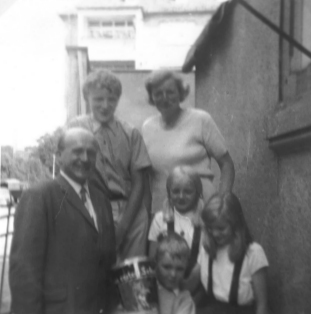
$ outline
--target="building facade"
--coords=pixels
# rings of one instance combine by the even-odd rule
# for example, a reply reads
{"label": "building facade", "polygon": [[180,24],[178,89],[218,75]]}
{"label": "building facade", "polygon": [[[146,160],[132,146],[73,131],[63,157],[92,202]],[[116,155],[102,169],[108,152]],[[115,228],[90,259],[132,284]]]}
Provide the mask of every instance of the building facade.
{"label": "building facade", "polygon": [[[234,190],[241,200],[249,226],[256,240],[263,245],[269,260],[269,298],[273,314],[309,314],[311,306],[311,270],[310,266],[311,246],[311,149],[311,64],[310,59],[281,37],[246,9],[238,0],[225,20],[213,34],[206,32],[196,50],[192,51],[195,68],[196,106],[210,112],[226,138],[236,169],[236,177]],[[311,8],[310,1],[270,0],[248,0],[247,4],[303,45],[310,50]]]}
{"label": "building facade", "polygon": [[[65,5],[60,10],[60,15],[66,28],[67,36],[66,42],[67,50],[67,90],[66,95],[67,119],[91,111],[84,99],[81,91],[83,82],[88,72],[97,68],[104,68],[117,71],[122,81],[126,96],[121,97],[117,112],[119,116],[127,118],[128,122],[140,127],[145,118],[155,113],[155,109],[147,106],[141,106],[138,114],[130,114],[138,104],[147,104],[147,97],[144,87],[144,82],[149,72],[156,69],[166,68],[181,69],[186,54],[191,45],[222,0],[195,0],[191,1],[181,0],[86,0],[78,2],[73,0],[65,0]],[[194,106],[194,88],[192,88],[185,106]],[[187,76],[186,81],[193,87],[194,78],[193,73]]]}
{"label": "building facade", "polygon": [[188,50],[218,5],[223,0],[212,0],[208,1],[198,0],[189,1],[181,0],[91,0],[80,2],[60,14],[65,22],[68,34],[67,44],[82,47],[87,47],[90,62],[94,67],[101,66],[108,68],[146,70],[168,67],[180,68]]}

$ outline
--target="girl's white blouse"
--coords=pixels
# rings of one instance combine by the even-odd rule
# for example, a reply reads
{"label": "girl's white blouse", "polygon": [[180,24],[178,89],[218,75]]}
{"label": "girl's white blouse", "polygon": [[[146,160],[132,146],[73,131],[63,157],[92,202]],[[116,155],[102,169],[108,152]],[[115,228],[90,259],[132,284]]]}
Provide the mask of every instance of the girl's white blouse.
{"label": "girl's white blouse", "polygon": [[[174,226],[175,232],[183,236],[187,243],[189,247],[191,247],[193,238],[194,231],[194,227],[192,223],[192,219],[191,218],[192,212],[190,212],[185,215],[183,215],[174,209]],[[149,233],[148,240],[156,242],[160,234],[167,235],[167,224],[164,220],[164,216],[162,210],[161,212],[156,213],[152,222]]]}
{"label": "girl's white blouse", "polygon": [[[243,305],[252,303],[254,299],[254,294],[252,286],[252,275],[262,268],[268,266],[268,261],[263,249],[258,243],[253,242],[248,249],[242,265],[238,293],[238,304]],[[216,299],[220,301],[227,302],[229,301],[229,296],[233,272],[234,264],[229,259],[228,250],[228,246],[218,250],[216,258],[213,262],[213,292]],[[198,263],[200,266],[200,270],[201,282],[207,291],[208,276],[209,256],[203,246],[201,246],[198,258]]]}

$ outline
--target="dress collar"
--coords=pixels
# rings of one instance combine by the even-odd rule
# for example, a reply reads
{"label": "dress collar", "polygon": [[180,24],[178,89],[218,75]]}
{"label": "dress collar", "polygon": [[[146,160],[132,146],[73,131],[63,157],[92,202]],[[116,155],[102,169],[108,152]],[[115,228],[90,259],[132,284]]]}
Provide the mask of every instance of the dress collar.
{"label": "dress collar", "polygon": [[180,219],[184,219],[192,221],[194,215],[194,211],[189,211],[184,214],[179,213],[175,208],[174,206],[174,215],[179,217]]}
{"label": "dress collar", "polygon": [[158,288],[160,290],[165,290],[170,292],[176,295],[177,297],[180,293],[180,289],[178,288],[171,290],[170,290],[166,288],[162,285],[161,284],[158,280],[157,282]]}
{"label": "dress collar", "polygon": [[174,207],[174,214],[182,219],[192,220],[191,221],[194,226],[199,226],[201,222],[200,217],[204,204],[203,200],[200,198],[196,207],[195,210],[190,211],[184,214],[179,213]]}

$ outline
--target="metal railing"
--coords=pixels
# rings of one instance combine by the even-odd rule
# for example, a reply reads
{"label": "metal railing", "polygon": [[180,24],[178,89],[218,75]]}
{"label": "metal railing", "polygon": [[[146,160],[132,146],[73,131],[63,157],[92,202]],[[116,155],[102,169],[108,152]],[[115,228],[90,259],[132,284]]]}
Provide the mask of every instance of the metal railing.
{"label": "metal railing", "polygon": [[[6,312],[2,312],[3,304],[4,280],[5,281],[6,270],[8,255],[8,242],[9,238],[13,233],[13,231],[10,231],[10,220],[15,214],[15,212],[13,212],[13,203],[8,203],[6,207],[8,211],[9,212],[5,215],[0,216],[0,221],[6,220],[6,229],[5,233],[1,233],[0,235],[0,239],[4,237],[4,247],[3,252],[0,252],[0,258],[2,253],[3,253],[2,266],[1,272],[0,287],[0,314],[9,314],[11,310],[6,310]],[[3,209],[4,207],[5,206],[1,206],[1,208]]]}

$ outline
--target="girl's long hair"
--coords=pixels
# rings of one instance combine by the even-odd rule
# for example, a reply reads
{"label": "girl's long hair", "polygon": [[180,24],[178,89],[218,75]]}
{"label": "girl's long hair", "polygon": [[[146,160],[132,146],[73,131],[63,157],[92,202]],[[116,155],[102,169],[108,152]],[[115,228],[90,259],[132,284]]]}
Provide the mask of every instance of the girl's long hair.
{"label": "girl's long hair", "polygon": [[[232,193],[227,193],[221,197],[218,193],[211,197],[208,203],[204,207],[201,216],[204,226],[213,224],[217,219],[224,219],[230,226],[232,230],[233,236],[229,246],[229,258],[234,263],[244,257],[249,245],[254,242],[246,222],[240,202],[236,195]],[[216,258],[217,247],[215,242],[211,235],[206,232],[205,240],[203,244],[207,252],[212,258]]]}

